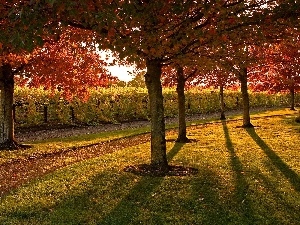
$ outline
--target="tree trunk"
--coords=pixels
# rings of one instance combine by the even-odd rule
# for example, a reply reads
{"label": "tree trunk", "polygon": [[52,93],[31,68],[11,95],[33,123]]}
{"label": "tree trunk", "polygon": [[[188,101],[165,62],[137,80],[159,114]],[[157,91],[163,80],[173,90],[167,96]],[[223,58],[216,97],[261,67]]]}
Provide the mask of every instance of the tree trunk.
{"label": "tree trunk", "polygon": [[14,139],[14,130],[13,109],[13,105],[14,83],[14,76],[12,70],[12,68],[10,64],[3,64],[0,69],[0,87],[1,95],[0,102],[1,106],[0,119],[0,146],[3,148],[15,149],[17,147],[16,143]]}
{"label": "tree trunk", "polygon": [[247,76],[247,68],[245,67],[241,67],[240,71],[239,78],[241,85],[242,98],[243,110],[243,127],[253,127],[253,126],[250,121],[250,103],[248,91]]}
{"label": "tree trunk", "polygon": [[290,93],[290,110],[296,110],[295,107],[295,91],[293,87],[289,89]]}
{"label": "tree trunk", "polygon": [[151,125],[151,166],[152,166],[160,170],[168,170],[168,164],[166,154],[165,124],[164,115],[164,110],[162,89],[161,80],[160,81],[161,76],[161,72],[162,67],[160,59],[147,59],[146,61],[147,71],[145,75],[145,80],[148,91],[150,105]]}
{"label": "tree trunk", "polygon": [[186,120],[185,101],[185,94],[184,90],[185,86],[185,80],[183,71],[183,67],[179,66],[177,68],[177,88],[176,88],[178,99],[178,122],[179,126],[178,131],[178,137],[176,141],[176,142],[185,143],[189,142],[189,139],[187,138],[186,125]]}
{"label": "tree trunk", "polygon": [[219,92],[220,100],[220,109],[221,111],[220,120],[224,120],[226,119],[225,114],[225,109],[224,94],[224,87],[221,83],[220,88],[220,94]]}

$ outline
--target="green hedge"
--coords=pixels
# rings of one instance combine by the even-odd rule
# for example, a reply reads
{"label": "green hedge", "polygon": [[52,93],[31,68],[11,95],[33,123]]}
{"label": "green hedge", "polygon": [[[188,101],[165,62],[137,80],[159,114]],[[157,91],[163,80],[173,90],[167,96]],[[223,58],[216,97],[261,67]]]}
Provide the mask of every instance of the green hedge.
{"label": "green hedge", "polygon": [[[60,124],[69,124],[73,123],[84,124],[114,123],[123,121],[142,120],[149,120],[149,108],[147,90],[143,88],[125,87],[119,87],[103,88],[96,90],[91,90],[89,99],[85,102],[80,100],[80,98],[75,98],[70,102],[63,99],[59,92],[52,93],[44,90],[24,87],[16,87],[15,92],[15,117],[17,125],[22,126],[27,126],[40,125],[46,122],[44,112],[47,111],[47,123]],[[219,92],[216,90],[202,90],[195,88],[186,91],[186,104],[187,114],[197,114],[215,112],[219,111]],[[256,93],[250,93],[250,103],[251,107],[260,107],[289,106],[289,95],[284,93],[280,94],[269,94],[265,92]],[[168,88],[163,91],[164,95],[165,117],[173,117],[177,115],[177,97],[176,90]],[[242,98],[240,92],[232,91],[225,91],[225,102],[227,110],[237,109],[241,109]],[[300,95],[296,94],[296,103],[299,103]]]}

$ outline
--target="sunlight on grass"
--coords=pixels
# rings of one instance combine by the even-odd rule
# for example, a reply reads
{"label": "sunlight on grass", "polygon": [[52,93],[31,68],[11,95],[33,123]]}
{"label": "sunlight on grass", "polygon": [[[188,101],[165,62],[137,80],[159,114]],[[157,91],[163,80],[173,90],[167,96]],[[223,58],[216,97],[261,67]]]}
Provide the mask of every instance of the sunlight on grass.
{"label": "sunlight on grass", "polygon": [[[298,224],[300,208],[300,154],[299,150],[300,142],[299,125],[292,123],[293,117],[285,116],[261,117],[257,116],[252,121],[256,128],[247,129],[239,128],[241,121],[237,120],[192,126],[188,128],[188,137],[195,141],[185,144],[167,141],[168,159],[171,165],[178,165],[194,167],[200,170],[196,176],[176,177],[143,177],[124,172],[126,166],[150,162],[150,143],[142,144],[96,158],[80,162],[63,168],[26,184],[1,199],[0,208],[0,224],[134,224]],[[168,131],[167,140],[176,139],[176,131]]]}
{"label": "sunlight on grass", "polygon": [[[63,138],[56,138],[39,141],[24,143],[33,147],[28,149],[23,150],[11,151],[0,151],[0,164],[12,161],[18,159],[25,159],[29,157],[36,156],[43,154],[55,153],[63,151],[67,149],[74,148],[96,144],[100,143],[104,141],[112,140],[131,136],[144,133],[150,132],[150,126],[147,126],[135,129],[118,130],[116,131],[104,132],[93,134],[87,134],[69,137]],[[292,116],[297,115],[297,112],[286,109],[271,110],[265,109],[257,109],[252,112],[253,116],[251,117],[255,118],[257,113],[259,117],[265,116],[267,117],[277,115],[288,115]],[[212,118],[188,122],[187,123],[188,126],[218,121],[218,117]],[[236,115],[232,116],[228,116],[228,120],[238,120],[242,119],[242,115]],[[177,127],[177,122],[172,124],[167,124],[166,127],[168,129],[173,129]]]}

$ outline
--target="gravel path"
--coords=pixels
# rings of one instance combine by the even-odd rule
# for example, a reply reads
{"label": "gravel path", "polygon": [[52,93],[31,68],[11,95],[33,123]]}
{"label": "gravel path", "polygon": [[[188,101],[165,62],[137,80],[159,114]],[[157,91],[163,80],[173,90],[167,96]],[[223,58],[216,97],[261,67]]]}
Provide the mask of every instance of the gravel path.
{"label": "gravel path", "polygon": [[16,140],[19,142],[37,141],[46,139],[55,138],[61,138],[65,137],[76,136],[86,134],[90,134],[111,131],[128,129],[129,128],[136,128],[145,126],[150,125],[150,121],[135,121],[133,122],[128,122],[120,124],[103,124],[95,126],[77,126],[61,128],[48,128],[42,129],[42,128],[35,131],[29,130],[31,129],[21,130],[17,130],[15,133]]}
{"label": "gravel path", "polygon": [[[25,130],[16,130],[15,135],[18,142],[36,141],[41,140],[52,138],[60,138],[73,136],[85,134],[89,134],[109,131],[122,130],[130,128],[137,128],[146,126],[150,126],[150,121],[135,121],[131,122],[126,122],[118,124],[103,124],[95,126],[77,126],[64,128],[54,129],[56,128],[50,129],[45,126],[45,129],[39,128],[41,129],[33,131],[29,129]],[[186,117],[186,121],[193,121],[206,119],[211,118],[219,118],[219,113],[214,113],[210,114],[205,114],[189,116]],[[177,123],[177,118],[166,118],[166,124]],[[227,115],[232,115],[240,113],[240,111],[232,111],[227,113]]]}

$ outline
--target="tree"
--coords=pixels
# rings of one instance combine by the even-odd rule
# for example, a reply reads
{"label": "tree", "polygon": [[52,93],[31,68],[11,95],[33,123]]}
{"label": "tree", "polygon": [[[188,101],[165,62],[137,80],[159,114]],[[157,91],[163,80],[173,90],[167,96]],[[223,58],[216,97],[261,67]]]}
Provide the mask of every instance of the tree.
{"label": "tree", "polygon": [[[250,103],[248,89],[248,79],[250,68],[258,64],[260,60],[253,50],[255,45],[261,45],[266,42],[261,35],[261,27],[259,25],[243,27],[239,30],[241,32],[240,39],[236,40],[236,33],[228,34],[226,38],[228,43],[224,46],[220,46],[216,51],[215,58],[218,58],[218,62],[220,67],[221,67],[230,73],[234,74],[240,83],[240,87],[242,95],[243,115],[243,123],[242,127],[253,127],[250,116]],[[252,33],[251,37],[247,37],[249,33]]]}
{"label": "tree", "polygon": [[242,95],[243,113],[243,123],[242,127],[248,128],[253,126],[251,122],[250,113],[250,102],[248,90],[248,80],[249,64],[251,60],[253,60],[248,53],[248,46],[243,49],[236,55],[234,55],[234,58],[227,58],[222,64],[228,71],[233,73],[239,81],[240,83],[240,87]]}
{"label": "tree", "polygon": [[225,87],[231,86],[236,84],[236,78],[234,74],[218,65],[218,62],[215,63],[216,65],[214,69],[213,67],[200,77],[200,82],[202,82],[206,88],[212,87],[216,88],[219,87],[220,105],[220,120],[224,120],[226,119],[225,112],[224,89]]}
{"label": "tree", "polygon": [[10,64],[8,63],[4,63],[0,68],[0,86],[1,94],[0,103],[1,110],[0,114],[1,118],[0,130],[1,128],[0,142],[3,148],[15,148],[16,144],[14,140],[14,133],[13,131],[14,129],[12,109],[13,103],[13,94],[14,84],[12,68]]}
{"label": "tree", "polygon": [[[186,54],[199,46],[208,39],[215,39],[220,43],[220,38],[225,30],[229,32],[241,27],[262,21],[273,10],[276,5],[280,5],[281,1],[256,1],[246,2],[242,1],[232,2],[204,2],[175,0],[171,1],[151,1],[147,0],[119,1],[104,0],[100,1],[79,1],[67,0],[63,2],[53,1],[47,5],[50,9],[46,9],[42,1],[35,2],[33,11],[30,16],[35,15],[43,7],[42,14],[54,13],[56,19],[63,25],[67,24],[76,27],[95,31],[101,37],[97,39],[103,49],[108,48],[119,53],[121,58],[127,57],[127,61],[134,61],[138,63],[142,60],[146,65],[147,69],[145,80],[149,95],[151,118],[151,166],[165,172],[169,169],[166,157],[166,145],[162,89],[160,79],[163,65],[170,63],[173,59]],[[24,12],[30,12],[31,6]],[[270,8],[263,7],[266,3]]]}
{"label": "tree", "polygon": [[183,67],[183,66],[177,63],[176,64],[172,66],[168,66],[163,68],[162,78],[162,82],[163,86],[166,86],[171,87],[176,86],[177,97],[178,101],[178,136],[175,142],[186,143],[190,142],[190,141],[187,136],[186,125],[186,117],[185,94],[185,89],[189,80],[192,80],[197,73],[198,72],[197,67],[186,67],[188,66]]}
{"label": "tree", "polygon": [[[105,48],[106,47],[118,52],[129,60],[138,60],[143,59],[146,65],[147,71],[145,75],[145,80],[148,91],[150,103],[151,123],[151,165],[157,169],[168,170],[168,163],[166,159],[166,149],[164,115],[162,89],[160,79],[163,66],[171,62],[179,56],[184,56],[189,52],[199,48],[203,42],[208,43],[207,39],[211,40],[215,39],[216,44],[220,44],[223,32],[230,32],[242,27],[261,22],[272,11],[260,6],[267,4],[274,8],[275,1],[254,1],[247,4],[242,1],[234,2],[225,2],[221,4],[214,2],[180,1],[132,1],[128,2],[120,1],[114,1],[110,4],[102,5],[102,12],[105,12],[100,21],[96,22],[94,18],[87,23],[84,17],[84,22],[76,20],[73,24],[79,26],[96,30],[98,34],[105,34],[100,44]],[[103,32],[103,27],[107,31]],[[92,17],[92,13],[88,15]]]}
{"label": "tree", "polygon": [[[117,78],[110,75],[106,68],[107,63],[99,58],[99,54],[95,51],[86,48],[86,42],[82,43],[81,39],[85,37],[86,40],[89,36],[89,32],[82,30],[68,27],[69,28],[62,33],[58,41],[47,42],[41,47],[34,50],[31,57],[30,63],[26,64],[21,72],[23,79],[22,83],[26,83],[29,87],[38,87],[42,86],[47,89],[53,90],[60,89],[64,98],[71,99],[76,96],[82,99],[87,99],[89,92],[89,88],[96,88],[108,86],[116,82]],[[25,78],[28,82],[23,82]]]}
{"label": "tree", "polygon": [[23,68],[23,66],[26,60],[26,55],[24,53],[19,55],[13,54],[2,55],[0,62],[0,122],[0,149],[4,148],[5,149],[13,149],[18,148],[23,146],[18,144],[17,144],[14,137],[14,132],[13,109],[13,105],[14,83],[14,75]]}
{"label": "tree", "polygon": [[[45,19],[41,14],[35,14],[35,20],[30,20],[32,10],[30,7],[31,2],[27,1],[8,1],[2,0],[0,6],[0,89],[1,99],[0,106],[1,104],[0,117],[0,148],[9,149],[9,148],[13,149],[21,147],[19,146],[14,139],[14,127],[12,111],[13,103],[14,79],[15,74],[22,69],[27,60],[28,54],[25,50],[31,50],[41,42],[43,34],[43,26],[35,26]],[[51,22],[47,19],[48,26]],[[23,18],[23,15],[27,15],[28,17]]]}
{"label": "tree", "polygon": [[15,140],[14,135],[13,107],[14,79],[16,74],[21,74],[29,76],[27,84],[33,86],[43,86],[50,89],[55,89],[59,86],[64,88],[63,92],[66,98],[71,98],[75,95],[80,95],[83,99],[87,92],[87,87],[95,86],[97,87],[106,85],[110,82],[114,82],[115,79],[108,75],[103,67],[105,64],[99,59],[99,55],[92,52],[80,45],[81,41],[71,42],[69,38],[71,34],[74,34],[74,29],[64,33],[58,42],[48,40],[43,47],[38,47],[30,53],[25,52],[17,54],[10,54],[2,55],[0,74],[1,106],[1,132],[0,141],[1,148],[8,149],[15,149],[21,147]]}
{"label": "tree", "polygon": [[260,49],[261,56],[264,60],[264,62],[261,66],[255,70],[259,72],[251,74],[251,88],[255,91],[267,91],[273,93],[284,91],[289,91],[291,96],[290,105],[290,110],[295,110],[295,92],[300,89],[300,66],[299,68],[300,47],[298,41],[299,37],[295,36],[289,40],[282,40],[278,43],[269,44]]}

